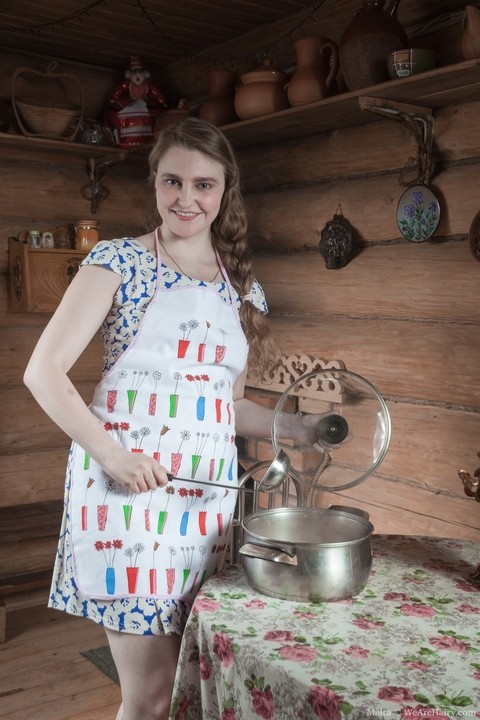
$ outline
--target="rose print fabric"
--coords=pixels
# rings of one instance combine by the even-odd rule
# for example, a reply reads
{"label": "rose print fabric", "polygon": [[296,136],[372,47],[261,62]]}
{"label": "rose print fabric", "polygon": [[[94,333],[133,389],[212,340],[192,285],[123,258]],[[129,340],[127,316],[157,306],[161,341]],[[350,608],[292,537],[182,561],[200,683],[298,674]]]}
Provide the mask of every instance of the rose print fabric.
{"label": "rose print fabric", "polygon": [[171,720],[296,720],[363,720],[388,717],[403,720],[450,720],[454,717],[480,718],[480,582],[470,577],[480,560],[480,543],[444,539],[385,535],[372,537],[373,569],[366,588],[354,598],[339,602],[310,604],[270,598],[251,589],[240,566],[230,568],[205,584],[195,601],[184,632],[171,709]]}

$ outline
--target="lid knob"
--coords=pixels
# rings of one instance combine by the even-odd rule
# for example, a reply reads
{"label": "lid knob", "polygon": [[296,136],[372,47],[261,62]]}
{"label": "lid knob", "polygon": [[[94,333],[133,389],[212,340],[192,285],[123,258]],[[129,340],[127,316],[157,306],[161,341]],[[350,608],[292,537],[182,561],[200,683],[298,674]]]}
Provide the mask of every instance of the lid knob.
{"label": "lid knob", "polygon": [[318,440],[329,445],[338,445],[348,437],[349,429],[348,423],[345,418],[337,414],[328,414],[319,421],[317,428],[318,436]]}

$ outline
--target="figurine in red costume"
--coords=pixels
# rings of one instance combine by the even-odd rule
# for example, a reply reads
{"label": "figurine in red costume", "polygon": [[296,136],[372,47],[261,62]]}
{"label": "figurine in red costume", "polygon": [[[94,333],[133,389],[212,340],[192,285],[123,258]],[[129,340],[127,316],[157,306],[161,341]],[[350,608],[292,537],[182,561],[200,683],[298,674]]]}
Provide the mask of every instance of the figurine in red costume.
{"label": "figurine in red costume", "polygon": [[167,106],[166,97],[150,81],[150,72],[144,69],[139,56],[131,56],[130,63],[130,69],[125,72],[125,79],[113,92],[110,99],[111,110],[107,110],[106,119],[115,129],[118,145],[127,148],[150,143],[153,139],[153,129],[158,116]]}

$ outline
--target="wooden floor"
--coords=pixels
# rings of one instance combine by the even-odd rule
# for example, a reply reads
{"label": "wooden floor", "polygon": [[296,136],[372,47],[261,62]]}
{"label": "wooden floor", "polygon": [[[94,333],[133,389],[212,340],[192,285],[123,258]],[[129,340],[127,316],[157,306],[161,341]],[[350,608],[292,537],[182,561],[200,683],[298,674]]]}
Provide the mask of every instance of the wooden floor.
{"label": "wooden floor", "polygon": [[4,720],[114,720],[120,703],[120,692],[118,686],[79,653],[106,645],[104,630],[92,622],[43,607],[13,612],[8,615],[7,632],[7,642],[0,647],[0,717]]}

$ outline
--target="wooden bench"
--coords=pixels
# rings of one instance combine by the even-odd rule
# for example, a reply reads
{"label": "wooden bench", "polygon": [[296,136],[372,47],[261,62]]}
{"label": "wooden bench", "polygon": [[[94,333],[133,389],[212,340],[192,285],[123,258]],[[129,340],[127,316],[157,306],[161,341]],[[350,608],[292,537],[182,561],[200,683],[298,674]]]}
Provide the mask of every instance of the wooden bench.
{"label": "wooden bench", "polygon": [[[37,606],[47,602],[49,586],[51,582],[56,541],[59,534],[63,509],[63,499],[58,500],[10,506],[0,507],[0,644],[6,642],[7,626],[7,612]],[[35,549],[40,543],[44,543],[45,550],[36,558]]]}

